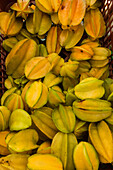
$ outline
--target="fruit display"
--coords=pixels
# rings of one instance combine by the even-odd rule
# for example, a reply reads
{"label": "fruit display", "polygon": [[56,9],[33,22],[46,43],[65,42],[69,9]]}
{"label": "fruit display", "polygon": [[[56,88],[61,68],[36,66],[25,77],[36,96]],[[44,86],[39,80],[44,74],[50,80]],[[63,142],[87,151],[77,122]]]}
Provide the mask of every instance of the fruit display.
{"label": "fruit display", "polygon": [[6,53],[5,62],[6,79],[4,80],[5,92],[1,95],[0,106],[0,169],[3,170],[89,170],[100,170],[102,165],[110,165],[113,169],[113,81],[109,76],[109,62],[111,58],[112,50],[102,45],[102,39],[105,35],[106,31],[106,24],[100,9],[101,5],[101,0],[36,0],[31,2],[30,0],[19,0],[11,5],[9,11],[0,12],[0,32],[4,37],[2,45]]}

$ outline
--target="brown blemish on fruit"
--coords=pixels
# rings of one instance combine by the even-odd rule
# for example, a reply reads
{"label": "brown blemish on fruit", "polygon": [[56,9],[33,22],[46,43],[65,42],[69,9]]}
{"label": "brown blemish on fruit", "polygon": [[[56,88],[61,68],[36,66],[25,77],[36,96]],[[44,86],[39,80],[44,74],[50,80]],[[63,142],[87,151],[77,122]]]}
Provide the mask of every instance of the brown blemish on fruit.
{"label": "brown blemish on fruit", "polygon": [[61,7],[61,11],[62,10],[66,7],[62,5]]}

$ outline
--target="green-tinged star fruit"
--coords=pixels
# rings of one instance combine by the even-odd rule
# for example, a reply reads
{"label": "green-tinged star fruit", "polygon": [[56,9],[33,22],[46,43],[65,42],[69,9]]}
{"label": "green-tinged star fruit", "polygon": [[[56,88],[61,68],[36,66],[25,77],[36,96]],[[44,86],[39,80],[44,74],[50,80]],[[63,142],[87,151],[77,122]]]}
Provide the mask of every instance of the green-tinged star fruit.
{"label": "green-tinged star fruit", "polygon": [[8,145],[8,147],[14,151],[19,152],[19,153],[22,152],[32,150],[37,148],[38,147],[37,143],[39,139],[39,136],[35,129],[25,129],[23,130],[22,130],[13,135],[13,136],[9,141],[7,145]]}
{"label": "green-tinged star fruit", "polygon": [[68,88],[68,90],[66,91],[64,91],[64,93],[66,96],[66,100],[65,104],[68,106],[72,106],[72,104],[77,98],[74,93],[74,89],[72,88]]}
{"label": "green-tinged star fruit", "polygon": [[54,137],[52,141],[51,148],[51,153],[58,157],[62,162],[63,164],[64,170],[75,170],[74,162],[73,159],[73,151],[75,147],[78,143],[76,136],[72,133],[65,134],[67,133],[58,132]]}
{"label": "green-tinged star fruit", "polygon": [[75,61],[68,60],[70,61],[66,62],[65,62],[60,71],[60,75],[63,76],[68,77],[73,79],[78,78],[79,74],[78,69],[79,65],[79,62]]}
{"label": "green-tinged star fruit", "polygon": [[50,28],[52,23],[49,15],[45,13],[44,13],[41,11],[36,7],[35,8],[34,13],[29,15],[26,21],[26,27],[28,31],[32,34],[34,34],[38,33],[38,35],[44,35]]}
{"label": "green-tinged star fruit", "polygon": [[75,146],[73,154],[73,156],[75,167],[78,170],[87,170],[85,169],[92,170],[98,170],[99,166],[99,158],[97,153],[94,147],[90,143],[86,142],[80,142],[79,144]]}
{"label": "green-tinged star fruit", "polygon": [[7,77],[9,78],[5,79],[4,84],[7,89],[9,89],[13,87],[16,87],[16,83],[15,85],[14,80],[12,77],[13,76],[9,76]]}
{"label": "green-tinged star fruit", "polygon": [[84,100],[80,100],[82,101],[77,100],[73,102],[73,110],[76,116],[81,120],[88,122],[97,122],[102,120],[110,116],[112,112],[112,110],[111,103],[106,100],[98,99],[86,99]]}
{"label": "green-tinged star fruit", "polygon": [[4,40],[3,39],[3,44],[2,45],[4,49],[8,52],[12,51],[11,50],[15,45],[18,41],[16,37],[11,37],[9,38],[8,38]]}
{"label": "green-tinged star fruit", "polygon": [[76,118],[72,108],[71,106],[63,106],[62,104],[58,104],[60,105],[52,111],[52,119],[59,131],[63,132],[64,133],[69,133],[73,132],[76,122]]}
{"label": "green-tinged star fruit", "polygon": [[42,56],[47,57],[48,54],[46,46],[43,44],[38,44],[37,47],[37,51],[36,56]]}
{"label": "green-tinged star fruit", "polygon": [[48,95],[48,89],[46,85],[40,81],[34,81],[34,83],[33,81],[27,90],[25,96],[25,100],[29,107],[32,108],[36,109],[41,107],[45,105],[47,103]]}
{"label": "green-tinged star fruit", "polygon": [[53,73],[52,72],[48,72],[45,76],[43,81],[44,85],[45,83],[48,88],[53,86],[56,85],[60,84],[62,81],[62,77],[61,76],[57,76]]}
{"label": "green-tinged star fruit", "polygon": [[83,138],[87,137],[88,129],[89,123],[81,120],[79,119],[77,119],[76,122],[74,130],[74,134],[76,135],[77,139],[85,139]]}
{"label": "green-tinged star fruit", "polygon": [[48,138],[53,139],[53,138],[58,131],[58,130],[55,125],[52,119],[52,109],[48,107],[44,107],[40,108],[34,111],[32,115],[31,116],[33,120],[33,121],[38,128],[45,134]]}
{"label": "green-tinged star fruit", "polygon": [[49,88],[48,97],[48,103],[53,107],[57,106],[61,103],[65,103],[65,97],[64,93],[63,93],[61,88],[58,86],[54,86]]}
{"label": "green-tinged star fruit", "polygon": [[16,109],[16,110],[12,112],[9,120],[9,125],[10,131],[17,131],[28,128],[31,126],[32,122],[30,115],[24,110],[20,109]]}
{"label": "green-tinged star fruit", "polygon": [[17,87],[13,87],[5,91],[5,94],[4,92],[1,98],[1,105],[4,105],[4,102],[7,97],[11,94],[15,92],[17,89]]}
{"label": "green-tinged star fruit", "polygon": [[107,99],[108,99],[108,97],[111,93],[112,91],[113,93],[113,87],[112,89],[113,85],[113,79],[109,78],[106,78],[104,81],[103,85],[105,89],[105,91],[104,98]]}
{"label": "green-tinged star fruit", "polygon": [[72,87],[72,88],[76,86],[78,83],[78,79],[73,78],[75,79],[73,79],[69,77],[63,77],[63,83],[62,81],[63,88],[65,91],[69,89],[68,88]]}
{"label": "green-tinged star fruit", "polygon": [[113,125],[113,110],[111,114],[111,115],[104,120],[108,123],[108,124]]}
{"label": "green-tinged star fruit", "polygon": [[103,86],[104,81],[102,80],[100,80],[96,78],[92,77],[88,77],[88,78],[83,79],[80,83],[75,86],[74,91],[75,89],[75,94],[78,98],[84,100],[82,99],[91,98],[99,98],[103,97],[103,96],[105,92],[105,90]]}

